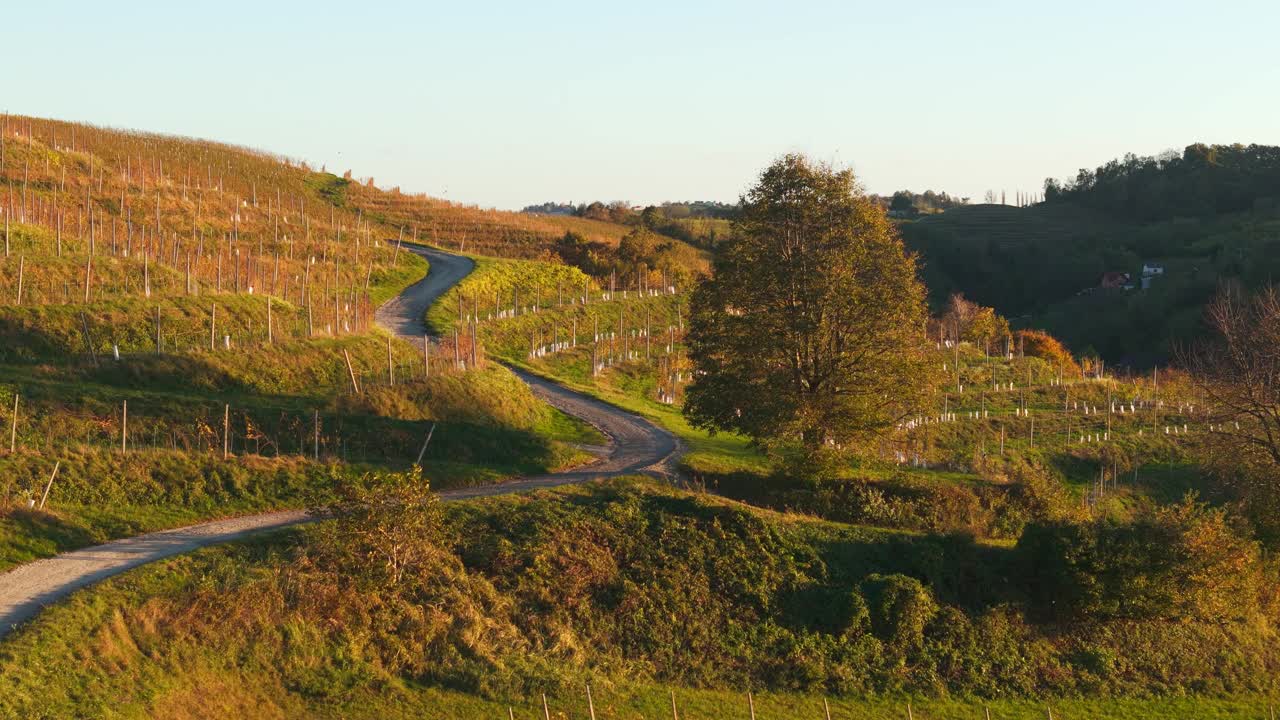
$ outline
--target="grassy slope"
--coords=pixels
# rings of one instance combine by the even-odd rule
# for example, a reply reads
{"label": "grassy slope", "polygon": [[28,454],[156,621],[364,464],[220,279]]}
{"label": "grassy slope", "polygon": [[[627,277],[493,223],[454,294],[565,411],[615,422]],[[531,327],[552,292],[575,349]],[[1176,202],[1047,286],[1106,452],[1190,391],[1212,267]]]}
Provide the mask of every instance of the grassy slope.
{"label": "grassy slope", "polygon": [[[270,717],[497,717],[513,704],[518,718],[540,713],[538,693],[489,689],[487,699],[414,680],[373,659],[375,639],[333,631],[331,618],[297,597],[284,600],[270,591],[289,555],[287,548],[313,531],[291,531],[238,546],[211,549],[128,573],[53,608],[0,646],[0,714],[90,715],[103,718]],[[567,488],[523,498],[502,498],[451,507],[455,521],[474,524],[496,523],[497,548],[459,546],[460,555],[493,556],[493,561],[468,562],[474,574],[502,565],[502,544],[531,531],[554,565],[517,571],[576,601],[609,604],[608,593],[590,598],[591,584],[612,571],[591,550],[604,539],[592,523],[631,523],[636,499],[652,505],[649,517],[680,543],[699,522],[734,541],[744,520],[763,536],[729,566],[706,565],[702,570],[715,577],[729,567],[755,564],[772,552],[824,556],[827,583],[847,588],[872,568],[934,574],[959,580],[967,570],[935,554],[945,547],[931,540],[741,509],[724,501],[622,481],[600,488]],[[1221,697],[1004,699],[911,698],[918,717],[980,716],[984,705],[1000,718],[1036,718],[1052,708],[1056,717],[1143,718],[1154,716],[1236,718],[1264,716],[1265,697]],[[638,658],[613,658],[585,672],[515,664],[507,671],[562,674],[564,682],[544,685],[555,717],[581,717],[586,710],[581,682],[592,682],[596,713],[602,718],[654,717],[670,711],[668,689],[646,678],[653,670]],[[488,607],[443,605],[442,613],[457,613],[464,632],[463,653],[448,661],[461,665],[505,651],[485,645],[499,636],[507,599]],[[722,678],[706,689],[675,689],[684,717],[746,716],[745,681],[726,684]],[[899,695],[864,698],[856,694],[830,698],[833,717],[902,718],[907,697]],[[757,685],[756,707],[761,717],[820,716],[820,695],[770,691]],[[594,630],[565,627],[560,647],[546,651],[554,667],[584,656],[572,648]],[[405,640],[440,631],[436,618],[390,633]],[[599,618],[602,626],[646,610],[625,603]],[[769,583],[770,569],[764,566],[729,582]],[[1024,652],[1042,655],[1049,640],[1038,638]],[[530,592],[523,586],[505,589],[511,598]],[[701,578],[689,577],[691,591],[703,592]],[[472,613],[493,613],[493,620],[480,622]],[[474,581],[450,578],[450,585],[472,585]],[[596,647],[592,652],[612,656],[612,648]]]}
{"label": "grassy slope", "polygon": [[[321,388],[310,387],[305,396],[257,396],[250,393],[128,391],[134,440],[128,456],[111,447],[118,434],[118,416],[111,415],[121,393],[119,387],[77,384],[77,397],[63,397],[64,385],[13,384],[25,391],[23,440],[18,453],[0,457],[0,497],[17,505],[0,516],[0,567],[109,539],[216,517],[301,505],[318,494],[322,497],[334,479],[376,466],[404,467],[411,463],[431,421],[439,423],[424,461],[429,476],[441,487],[476,485],[577,464],[589,456],[564,443],[601,443],[599,433],[537,401],[523,384],[499,366],[460,375],[437,374],[427,385],[374,389],[361,398],[316,397]],[[282,445],[285,454],[253,454],[238,437],[236,455],[229,462],[220,459],[220,405],[223,400],[234,405],[237,423],[256,416],[255,431]],[[172,437],[199,442],[201,437],[189,414],[194,403],[207,407],[208,446],[185,451],[164,447]],[[102,441],[69,448],[33,434],[48,424],[48,436],[102,431],[102,422],[111,422]],[[22,510],[28,497],[38,498],[55,458],[62,464],[45,513]],[[311,410],[322,407],[323,448],[320,461],[311,460]],[[296,408],[285,424],[272,425],[290,404]],[[159,448],[145,439],[159,435]],[[257,370],[266,369],[260,355]]]}
{"label": "grassy slope", "polygon": [[[14,395],[22,395],[15,453],[1,458],[0,500],[15,505],[0,515],[0,567],[117,537],[233,514],[302,505],[309,493],[322,492],[334,476],[361,472],[367,463],[399,465],[409,463],[429,420],[442,423],[426,456],[430,472],[442,487],[473,484],[580,463],[586,456],[563,442],[600,443],[597,432],[542,404],[505,370],[495,367],[463,375],[439,372],[426,384],[385,388],[386,344],[381,332],[309,339],[285,331],[298,309],[277,301],[272,309],[276,344],[266,345],[266,298],[225,293],[196,300],[181,296],[149,301],[139,297],[86,305],[32,305],[0,311],[7,328],[9,364],[0,366],[0,391],[10,409]],[[236,432],[251,427],[260,438],[252,449],[272,457],[219,458],[221,405],[233,406]],[[371,297],[379,303],[426,272],[426,262],[405,252],[396,270],[371,276]],[[82,355],[81,311],[95,327],[111,329],[96,336],[101,357],[115,344],[125,359],[93,365]],[[220,329],[248,347],[206,349],[209,305],[217,303]],[[28,498],[38,497],[54,460],[62,462],[46,513],[24,510]],[[401,380],[420,372],[419,354],[407,345],[391,344]],[[363,386],[372,389],[364,399],[344,397],[348,383],[340,352],[348,352]],[[121,400],[130,403],[131,454],[118,456]],[[323,459],[311,461],[310,415],[321,412]],[[162,309],[164,355],[154,354],[154,309]],[[232,452],[244,455],[248,437],[233,438]]]}

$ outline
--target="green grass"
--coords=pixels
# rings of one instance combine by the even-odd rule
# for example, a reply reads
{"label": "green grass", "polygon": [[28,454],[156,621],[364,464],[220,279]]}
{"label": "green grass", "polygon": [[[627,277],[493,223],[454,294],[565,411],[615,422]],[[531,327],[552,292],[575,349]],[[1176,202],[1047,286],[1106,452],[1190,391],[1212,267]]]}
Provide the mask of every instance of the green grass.
{"label": "green grass", "polygon": [[[829,709],[832,720],[905,720],[909,701],[913,717],[922,720],[981,720],[988,709],[992,720],[1043,720],[1051,710],[1059,720],[1151,720],[1155,718],[1203,718],[1207,720],[1265,720],[1274,701],[1262,696],[1218,698],[1179,697],[1088,699],[1008,700],[905,698],[827,698],[811,695],[763,692],[753,694],[752,703],[759,720],[809,718],[821,720]],[[411,686],[394,686],[381,693],[364,695],[317,712],[316,717],[371,718],[416,718],[443,715],[460,720],[503,718],[510,706],[515,718],[544,718],[540,698],[513,699],[510,703],[487,701],[461,693],[434,688],[419,688]],[[626,685],[592,689],[594,710],[599,720],[638,720],[671,717],[671,688]],[[690,719],[749,718],[750,708],[746,693],[680,688],[674,690],[679,717]],[[548,697],[548,708],[554,720],[588,717],[585,687],[580,695]]]}
{"label": "green grass", "polygon": [[590,349],[580,349],[532,360],[512,361],[513,364],[651,420],[675,435],[684,446],[680,462],[682,467],[693,475],[720,475],[735,472],[767,472],[770,462],[747,439],[732,433],[712,433],[690,425],[678,406],[661,403],[654,399],[655,376],[652,368],[635,361],[605,369],[599,376],[592,377]]}

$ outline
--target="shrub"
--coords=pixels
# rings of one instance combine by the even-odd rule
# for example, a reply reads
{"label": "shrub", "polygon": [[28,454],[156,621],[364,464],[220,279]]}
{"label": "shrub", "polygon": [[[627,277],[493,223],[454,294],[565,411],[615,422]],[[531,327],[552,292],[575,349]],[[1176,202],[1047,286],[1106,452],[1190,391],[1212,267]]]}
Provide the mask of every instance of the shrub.
{"label": "shrub", "polygon": [[1230,526],[1224,511],[1196,503],[1190,498],[1181,504],[1149,512],[1130,523],[1099,521],[1087,524],[1056,523],[1034,524],[1027,528],[1015,549],[1032,606],[1040,614],[1057,620],[1100,619],[1188,619],[1220,622],[1249,618],[1258,614],[1262,569],[1258,546]]}
{"label": "shrub", "polygon": [[938,606],[930,591],[917,579],[899,574],[886,575],[872,574],[861,583],[860,588],[868,600],[870,622],[873,633],[895,651],[901,653],[917,650],[923,645],[924,630],[938,611]]}

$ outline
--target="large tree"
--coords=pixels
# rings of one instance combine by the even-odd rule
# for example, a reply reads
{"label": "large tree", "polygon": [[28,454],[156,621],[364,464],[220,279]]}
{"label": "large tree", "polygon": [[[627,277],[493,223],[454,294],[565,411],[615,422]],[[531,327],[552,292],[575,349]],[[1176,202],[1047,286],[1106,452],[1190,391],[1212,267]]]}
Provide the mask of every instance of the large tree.
{"label": "large tree", "polygon": [[881,207],[864,196],[851,171],[834,169],[799,155],[786,155],[765,170],[756,185],[742,199],[743,210],[732,238],[715,260],[714,276],[694,290],[688,344],[695,371],[684,408],[689,419],[702,428],[740,432],[761,442],[795,445],[810,453],[826,448],[853,447],[882,433],[919,407],[935,368],[927,355],[925,291],[916,276],[916,266]]}

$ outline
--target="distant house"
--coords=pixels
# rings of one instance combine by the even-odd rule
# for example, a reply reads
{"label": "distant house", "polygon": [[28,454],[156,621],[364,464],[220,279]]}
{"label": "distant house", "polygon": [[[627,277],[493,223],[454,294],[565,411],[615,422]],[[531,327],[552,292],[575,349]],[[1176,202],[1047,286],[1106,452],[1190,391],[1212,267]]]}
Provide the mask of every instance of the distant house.
{"label": "distant house", "polygon": [[1149,289],[1154,278],[1163,275],[1165,271],[1163,266],[1154,264],[1144,263],[1142,270],[1141,285],[1143,290]]}
{"label": "distant house", "polygon": [[1121,272],[1106,272],[1102,277],[1100,283],[1100,287],[1107,289],[1118,289],[1123,288],[1130,283],[1130,274]]}

